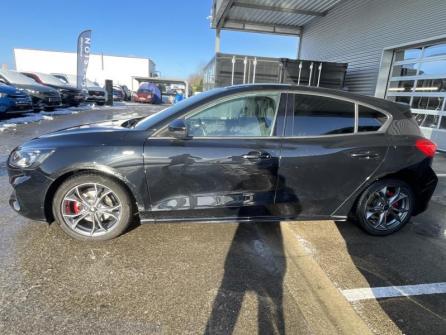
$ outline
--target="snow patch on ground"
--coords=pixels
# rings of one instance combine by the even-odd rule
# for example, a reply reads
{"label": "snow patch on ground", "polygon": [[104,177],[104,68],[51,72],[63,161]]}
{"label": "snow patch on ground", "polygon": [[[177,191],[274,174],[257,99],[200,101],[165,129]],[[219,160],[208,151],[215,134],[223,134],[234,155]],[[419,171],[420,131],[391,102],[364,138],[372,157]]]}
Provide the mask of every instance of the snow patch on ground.
{"label": "snow patch on ground", "polygon": [[94,104],[88,104],[76,107],[70,107],[57,109],[53,111],[42,111],[38,113],[25,113],[18,117],[14,117],[0,122],[0,133],[7,129],[12,129],[16,128],[18,124],[27,124],[32,123],[39,122],[43,120],[53,120],[55,116],[77,114],[83,112],[87,112],[93,110],[109,109],[116,110],[122,110],[127,108],[127,104],[122,102],[115,102],[113,106],[98,106]]}

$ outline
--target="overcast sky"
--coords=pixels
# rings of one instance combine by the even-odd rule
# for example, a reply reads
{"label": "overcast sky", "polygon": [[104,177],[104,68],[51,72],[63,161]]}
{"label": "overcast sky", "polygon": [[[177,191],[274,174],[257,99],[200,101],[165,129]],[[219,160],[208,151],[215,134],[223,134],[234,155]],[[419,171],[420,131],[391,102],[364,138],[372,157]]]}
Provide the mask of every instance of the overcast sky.
{"label": "overcast sky", "polygon": [[[84,0],[68,1],[42,0],[36,1],[8,1],[2,8],[2,27],[0,35],[0,64],[6,63],[10,68],[14,68],[13,47],[65,51],[76,51],[77,34],[84,29],[92,29],[92,52],[123,56],[135,56],[152,58],[163,76],[185,78],[210,60],[214,53],[214,43],[215,31],[210,28],[208,17],[210,12],[212,0],[196,0],[186,1],[175,0],[165,1],[161,0],[139,1],[90,1]],[[222,32],[222,52],[295,58],[297,51],[297,39],[292,37],[232,32]]]}

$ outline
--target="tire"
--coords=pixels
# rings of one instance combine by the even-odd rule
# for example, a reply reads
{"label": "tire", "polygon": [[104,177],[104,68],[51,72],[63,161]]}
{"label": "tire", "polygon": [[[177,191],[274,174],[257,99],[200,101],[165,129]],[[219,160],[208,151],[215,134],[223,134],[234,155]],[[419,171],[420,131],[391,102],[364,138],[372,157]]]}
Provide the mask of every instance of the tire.
{"label": "tire", "polygon": [[99,106],[104,106],[105,104],[105,102],[97,102],[96,104]]}
{"label": "tire", "polygon": [[55,109],[55,107],[45,107],[44,110],[47,111],[54,111]]}
{"label": "tire", "polygon": [[[131,222],[133,211],[132,201],[126,189],[117,182],[107,177],[97,174],[80,174],[70,177],[60,185],[55,194],[53,200],[52,209],[54,217],[64,232],[75,239],[87,241],[98,240],[110,240],[122,234],[127,229]],[[97,205],[93,204],[99,201]]]}
{"label": "tire", "polygon": [[360,226],[368,233],[377,236],[383,236],[391,234],[399,230],[410,221],[413,211],[415,203],[414,193],[409,185],[403,181],[396,179],[383,179],[373,183],[363,192],[358,201],[355,212],[355,217]]}

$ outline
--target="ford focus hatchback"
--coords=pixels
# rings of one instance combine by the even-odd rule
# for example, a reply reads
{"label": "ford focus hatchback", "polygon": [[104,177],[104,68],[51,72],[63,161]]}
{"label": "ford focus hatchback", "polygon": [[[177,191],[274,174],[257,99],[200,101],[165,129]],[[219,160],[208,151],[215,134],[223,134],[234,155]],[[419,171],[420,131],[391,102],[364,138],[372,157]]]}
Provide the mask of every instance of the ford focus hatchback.
{"label": "ford focus hatchback", "polygon": [[32,140],[13,150],[8,160],[8,171],[13,189],[10,204],[19,213],[31,219],[58,223],[71,237],[87,240],[101,240],[113,238],[124,232],[133,219],[143,222],[188,221],[257,221],[327,219],[344,220],[352,218],[367,232],[374,235],[387,235],[400,229],[414,216],[425,210],[437,184],[437,178],[430,166],[437,147],[422,135],[408,107],[380,99],[327,89],[269,84],[259,84],[216,89],[193,97],[146,118],[84,125],[54,132]]}

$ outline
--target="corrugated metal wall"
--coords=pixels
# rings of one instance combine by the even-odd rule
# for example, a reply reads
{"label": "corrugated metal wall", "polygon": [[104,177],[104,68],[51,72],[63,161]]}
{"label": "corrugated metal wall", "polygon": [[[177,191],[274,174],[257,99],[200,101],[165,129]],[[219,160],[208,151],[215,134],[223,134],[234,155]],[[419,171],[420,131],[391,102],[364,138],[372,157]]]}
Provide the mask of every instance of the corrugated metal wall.
{"label": "corrugated metal wall", "polygon": [[301,50],[301,58],[328,61],[349,63],[349,68],[346,85],[350,91],[368,95],[374,95],[376,86],[379,67],[383,49],[397,45],[415,42],[424,39],[432,38],[446,34],[446,0],[344,0],[329,12],[327,16],[316,19],[304,27]]}

